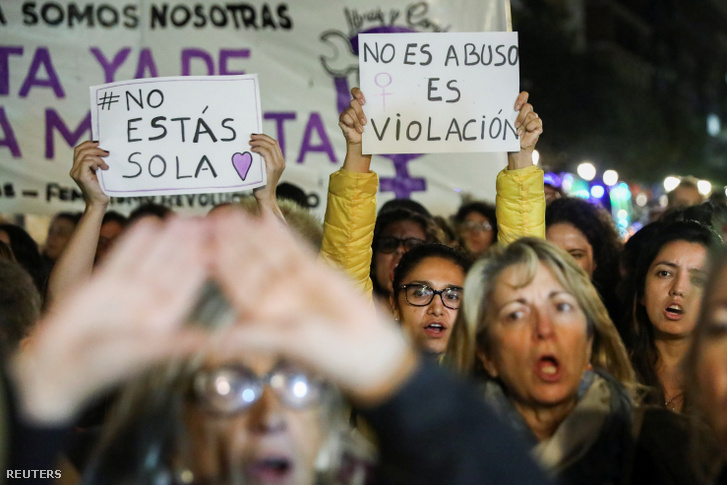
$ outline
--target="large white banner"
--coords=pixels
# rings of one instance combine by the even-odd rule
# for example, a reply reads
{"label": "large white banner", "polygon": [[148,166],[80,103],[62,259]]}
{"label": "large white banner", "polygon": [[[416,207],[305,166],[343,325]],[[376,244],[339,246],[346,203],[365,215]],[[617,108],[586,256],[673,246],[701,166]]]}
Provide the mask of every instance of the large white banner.
{"label": "large white banner", "polygon": [[[339,112],[349,104],[349,89],[358,84],[358,33],[507,31],[510,8],[506,0],[436,0],[420,1],[382,0],[300,0],[292,2],[248,1],[244,2],[196,1],[12,1],[0,4],[0,213],[50,214],[62,210],[80,210],[84,204],[69,174],[74,146],[91,137],[91,118],[88,101],[89,86],[151,77],[258,74],[264,132],[278,139],[288,164],[282,179],[302,186],[314,199],[325,201],[328,175],[341,165],[346,147],[337,125]],[[421,202],[436,213],[449,214],[459,205],[462,191],[493,200],[495,174],[506,164],[504,154],[426,155],[413,153],[374,156],[373,167],[380,175],[380,203],[394,197],[410,197]],[[206,212],[214,204],[231,199],[232,193],[143,196],[113,199],[110,208],[126,213],[142,201],[152,200],[182,211]],[[250,147],[239,146],[240,154]]]}

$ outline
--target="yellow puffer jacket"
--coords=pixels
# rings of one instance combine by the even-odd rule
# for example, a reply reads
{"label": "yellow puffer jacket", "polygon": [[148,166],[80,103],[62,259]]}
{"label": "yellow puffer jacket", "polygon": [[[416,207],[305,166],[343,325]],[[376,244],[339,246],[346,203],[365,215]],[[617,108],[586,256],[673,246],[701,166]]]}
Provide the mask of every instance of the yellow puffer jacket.
{"label": "yellow puffer jacket", "polygon": [[[321,255],[323,259],[347,272],[368,297],[372,298],[373,286],[370,276],[373,234],[376,220],[376,195],[378,187],[378,178],[375,172],[359,173],[341,169],[330,176]],[[498,175],[496,183],[496,211],[498,226],[498,243],[508,244],[523,236],[545,237],[545,202],[543,188],[543,171],[534,165],[526,168],[515,170],[504,169]]]}
{"label": "yellow puffer jacket", "polygon": [[321,248],[321,255],[324,260],[342,269],[352,277],[355,284],[364,291],[368,298],[372,298],[373,284],[370,278],[370,272],[372,253],[372,243],[376,217],[376,196],[378,188],[378,177],[375,172],[361,173],[341,169],[330,175],[326,212],[324,220],[323,238]]}
{"label": "yellow puffer jacket", "polygon": [[514,170],[503,169],[498,175],[496,182],[496,214],[498,226],[498,243],[507,245],[520,238],[527,236],[545,238],[545,219],[544,174],[542,170],[534,165],[525,168]]}

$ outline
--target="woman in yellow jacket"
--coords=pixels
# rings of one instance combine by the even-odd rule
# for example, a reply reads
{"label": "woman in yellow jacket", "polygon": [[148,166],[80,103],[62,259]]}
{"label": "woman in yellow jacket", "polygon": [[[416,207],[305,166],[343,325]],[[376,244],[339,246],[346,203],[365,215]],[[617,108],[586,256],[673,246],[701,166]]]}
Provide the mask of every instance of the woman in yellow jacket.
{"label": "woman in yellow jacket", "polygon": [[[373,253],[372,244],[376,219],[376,195],[378,187],[377,173],[370,171],[371,155],[362,155],[361,135],[367,122],[362,107],[365,103],[363,93],[357,88],[353,88],[351,105],[339,116],[339,124],[348,145],[343,167],[330,176],[328,202],[324,223],[324,233],[321,253],[324,259],[344,269],[364,292],[373,299],[372,264]],[[515,124],[520,140],[521,151],[508,153],[508,166],[499,173],[496,183],[496,205],[499,243],[507,244],[523,236],[545,237],[544,219],[545,203],[543,188],[543,173],[532,161],[532,152],[542,131],[542,122],[528,102],[528,92],[522,92],[518,97],[514,107],[519,113]],[[382,301],[386,308],[390,302]]]}

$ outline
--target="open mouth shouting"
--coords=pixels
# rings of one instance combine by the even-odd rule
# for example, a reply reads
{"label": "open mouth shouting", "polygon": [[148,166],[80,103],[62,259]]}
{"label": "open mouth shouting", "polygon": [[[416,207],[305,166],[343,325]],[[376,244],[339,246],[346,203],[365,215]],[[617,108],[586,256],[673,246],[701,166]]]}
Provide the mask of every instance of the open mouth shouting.
{"label": "open mouth shouting", "polygon": [[439,321],[429,323],[423,327],[424,332],[428,337],[433,338],[440,338],[444,336],[447,329],[447,327],[444,323]]}
{"label": "open mouth shouting", "polygon": [[293,473],[293,465],[292,460],[285,456],[281,455],[271,455],[257,459],[248,465],[247,470],[248,476],[252,478],[254,484],[263,484],[278,485],[287,484],[292,477]]}
{"label": "open mouth shouting", "polygon": [[664,313],[665,317],[669,320],[677,320],[681,319],[685,312],[681,304],[676,303],[672,303],[665,308]]}
{"label": "open mouth shouting", "polygon": [[535,371],[537,376],[542,380],[548,382],[555,382],[560,379],[561,367],[558,359],[551,355],[542,355],[536,360]]}

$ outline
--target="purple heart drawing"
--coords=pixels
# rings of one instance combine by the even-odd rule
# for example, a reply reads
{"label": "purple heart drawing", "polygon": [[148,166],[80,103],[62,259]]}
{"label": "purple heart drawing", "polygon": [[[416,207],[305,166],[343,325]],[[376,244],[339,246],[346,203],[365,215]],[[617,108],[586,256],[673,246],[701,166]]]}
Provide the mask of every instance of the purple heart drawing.
{"label": "purple heart drawing", "polygon": [[252,163],[252,155],[248,152],[240,153],[238,152],[233,154],[232,159],[232,163],[236,171],[242,180],[244,181],[251,167]]}

